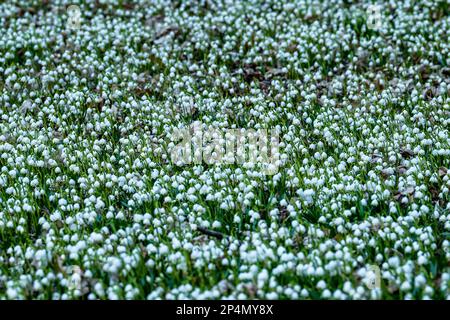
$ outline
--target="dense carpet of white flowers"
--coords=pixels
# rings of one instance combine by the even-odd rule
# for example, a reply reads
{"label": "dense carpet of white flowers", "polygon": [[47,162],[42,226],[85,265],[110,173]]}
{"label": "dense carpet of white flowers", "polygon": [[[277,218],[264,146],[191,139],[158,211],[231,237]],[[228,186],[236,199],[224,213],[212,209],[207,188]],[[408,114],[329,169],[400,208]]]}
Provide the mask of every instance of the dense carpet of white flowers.
{"label": "dense carpet of white flowers", "polygon": [[[416,1],[288,0],[223,0],[151,1],[102,0],[80,1],[10,0],[0,2],[0,299],[256,299],[450,299],[450,270],[450,4],[448,0]],[[217,128],[277,129],[280,133],[279,168],[274,175],[264,175],[256,166],[195,164],[179,166],[169,160],[172,130],[188,126],[195,121]],[[364,280],[371,266],[379,266],[381,287],[371,288]]]}

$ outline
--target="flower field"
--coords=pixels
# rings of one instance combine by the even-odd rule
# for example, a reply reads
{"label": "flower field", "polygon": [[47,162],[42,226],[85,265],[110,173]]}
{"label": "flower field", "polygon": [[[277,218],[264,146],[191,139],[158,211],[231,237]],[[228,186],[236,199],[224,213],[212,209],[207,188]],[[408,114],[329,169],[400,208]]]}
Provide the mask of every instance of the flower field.
{"label": "flower field", "polygon": [[[446,0],[421,1],[283,0],[140,0],[136,1],[116,0],[9,0],[0,2],[0,299],[450,299],[450,2]],[[178,149],[181,139],[203,131],[199,141],[187,140],[187,149]],[[243,155],[231,142],[241,139]]]}

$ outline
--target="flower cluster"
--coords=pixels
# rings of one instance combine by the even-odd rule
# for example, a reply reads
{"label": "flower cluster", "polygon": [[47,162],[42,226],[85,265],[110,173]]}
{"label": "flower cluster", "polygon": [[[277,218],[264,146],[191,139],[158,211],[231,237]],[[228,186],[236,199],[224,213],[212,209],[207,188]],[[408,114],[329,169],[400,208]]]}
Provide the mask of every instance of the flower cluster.
{"label": "flower cluster", "polygon": [[[373,1],[315,0],[234,0],[138,1],[19,0],[0,2],[0,299],[450,299],[450,41],[450,7],[447,0],[399,1],[378,1],[376,29],[367,14]],[[186,128],[197,121],[217,130],[276,130],[279,134],[277,172],[268,176],[257,167],[235,162],[214,164],[194,163],[178,167],[169,154],[176,130]],[[379,267],[378,287],[367,286],[366,279],[373,276],[372,266]]]}

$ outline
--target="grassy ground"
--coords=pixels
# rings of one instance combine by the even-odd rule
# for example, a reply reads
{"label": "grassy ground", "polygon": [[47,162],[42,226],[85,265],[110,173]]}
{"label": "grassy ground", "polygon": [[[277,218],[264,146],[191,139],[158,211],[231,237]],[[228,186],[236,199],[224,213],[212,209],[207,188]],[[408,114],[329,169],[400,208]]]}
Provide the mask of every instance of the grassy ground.
{"label": "grassy ground", "polygon": [[[449,2],[445,1],[378,1],[308,1],[196,1],[32,1],[20,0],[0,2],[0,298],[17,299],[237,299],[449,299],[450,278],[450,132]],[[279,164],[276,174],[265,175],[257,164],[175,164],[170,156],[175,128],[186,128],[196,121],[212,128],[276,129],[280,134]],[[380,269],[380,288],[371,289],[364,281],[374,275],[367,270]]]}

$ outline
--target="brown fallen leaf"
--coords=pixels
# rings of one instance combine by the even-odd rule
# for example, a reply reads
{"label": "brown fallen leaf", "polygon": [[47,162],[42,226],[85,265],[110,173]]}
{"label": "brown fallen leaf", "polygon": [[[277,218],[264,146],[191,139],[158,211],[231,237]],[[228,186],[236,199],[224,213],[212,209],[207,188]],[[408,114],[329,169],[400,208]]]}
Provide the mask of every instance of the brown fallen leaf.
{"label": "brown fallen leaf", "polygon": [[285,221],[289,215],[289,214],[286,207],[282,206],[280,207],[279,208],[279,215],[281,222]]}
{"label": "brown fallen leaf", "polygon": [[245,285],[245,289],[246,289],[248,294],[250,298],[254,298],[256,295],[257,291],[257,287],[253,284],[247,284],[249,285]]}
{"label": "brown fallen leaf", "polygon": [[403,158],[409,158],[415,156],[415,154],[412,150],[405,148],[401,148],[400,150],[400,154],[401,154]]}
{"label": "brown fallen leaf", "polygon": [[393,174],[389,171],[391,170],[386,169],[382,169],[381,172],[381,174],[385,179],[392,175]]}
{"label": "brown fallen leaf", "polygon": [[247,82],[251,82],[255,79],[262,80],[263,77],[261,72],[249,67],[244,69],[244,80]]}
{"label": "brown fallen leaf", "polygon": [[402,165],[401,165],[397,167],[397,170],[400,175],[402,175],[406,173],[408,169],[406,166]]}
{"label": "brown fallen leaf", "polygon": [[131,10],[135,8],[135,4],[131,3],[123,3],[122,5],[124,9]]}
{"label": "brown fallen leaf", "polygon": [[442,68],[440,72],[443,75],[441,76],[450,77],[450,67],[445,67],[447,68]]}
{"label": "brown fallen leaf", "polygon": [[285,74],[286,72],[281,68],[272,68],[270,69],[265,74],[266,78],[270,78],[275,76],[281,76]]}
{"label": "brown fallen leaf", "polygon": [[394,294],[398,292],[399,290],[398,286],[395,284],[390,282],[388,286],[387,285],[387,289],[390,294]]}
{"label": "brown fallen leaf", "polygon": [[372,159],[371,157],[370,163],[375,163],[380,159],[382,159],[382,155],[374,153],[373,155],[372,153]]}
{"label": "brown fallen leaf", "polygon": [[173,33],[178,34],[180,30],[178,26],[174,25],[173,25],[162,29],[161,31],[156,34],[155,38],[158,39],[163,37],[167,35],[172,32],[175,32]]}
{"label": "brown fallen leaf", "polygon": [[428,187],[428,191],[430,192],[433,204],[434,204],[439,201],[439,193],[440,195],[439,187],[433,186],[435,185],[431,185]]}
{"label": "brown fallen leaf", "polygon": [[270,80],[264,80],[260,82],[259,83],[261,88],[266,95],[269,91],[270,86],[271,82]]}
{"label": "brown fallen leaf", "polygon": [[205,235],[202,235],[198,236],[194,238],[193,239],[193,243],[196,244],[200,244],[200,245],[204,244],[208,241],[208,237]]}
{"label": "brown fallen leaf", "polygon": [[146,247],[141,243],[140,244],[139,243],[142,254],[144,258],[148,256],[148,252]]}
{"label": "brown fallen leaf", "polygon": [[394,196],[394,199],[397,201],[402,202],[402,199],[406,197],[411,198],[415,197],[414,196],[415,188],[413,187],[408,187],[408,188],[402,191],[397,192]]}
{"label": "brown fallen leaf", "polygon": [[298,45],[294,43],[292,44],[291,44],[287,47],[287,51],[291,53],[292,53],[298,50]]}
{"label": "brown fallen leaf", "polygon": [[421,64],[423,65],[420,65],[417,71],[421,78],[425,80],[429,78],[430,72],[430,67],[427,65]]}
{"label": "brown fallen leaf", "polygon": [[446,175],[448,171],[448,169],[444,167],[440,167],[438,171],[440,177],[442,177]]}

